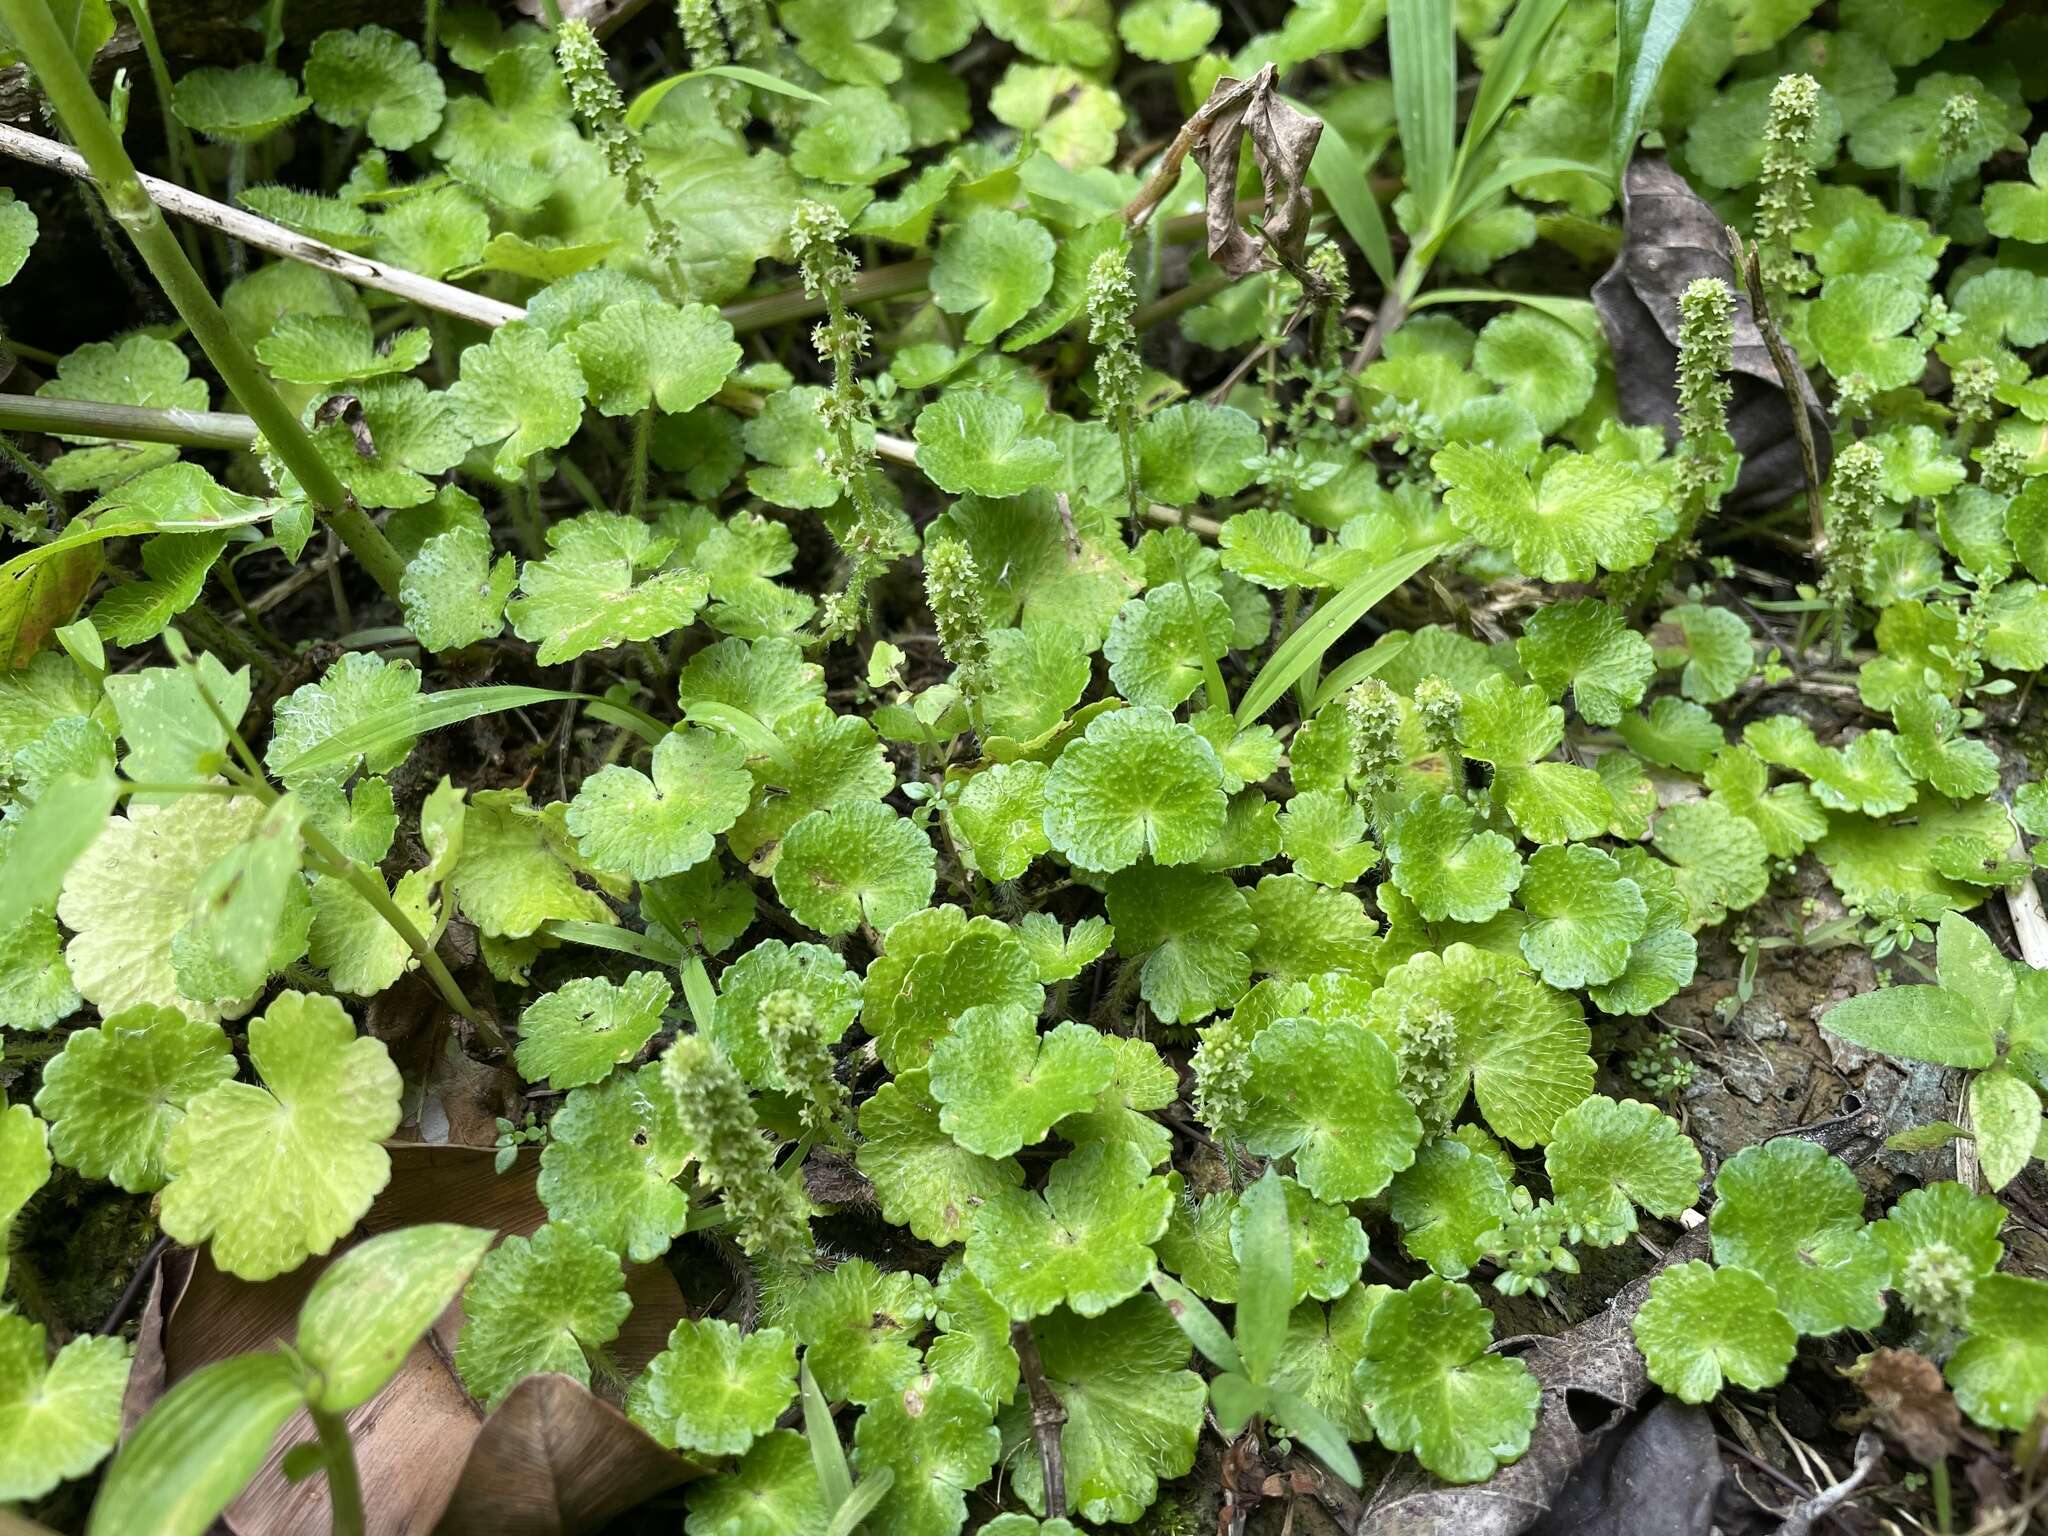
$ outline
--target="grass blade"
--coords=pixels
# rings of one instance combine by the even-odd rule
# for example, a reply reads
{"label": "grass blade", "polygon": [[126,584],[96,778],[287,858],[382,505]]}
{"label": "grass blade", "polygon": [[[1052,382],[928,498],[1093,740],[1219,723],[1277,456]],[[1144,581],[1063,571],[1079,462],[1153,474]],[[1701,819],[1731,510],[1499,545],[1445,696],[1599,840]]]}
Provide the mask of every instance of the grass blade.
{"label": "grass blade", "polygon": [[289,778],[344,763],[430,731],[490,714],[542,703],[579,701],[593,717],[636,733],[652,745],[670,733],[670,727],[639,710],[582,694],[515,685],[496,685],[421,696],[376,711],[276,768],[279,778]]}
{"label": "grass blade", "polygon": [[1292,1244],[1284,1191],[1277,1175],[1271,1170],[1243,1193],[1240,1209],[1243,1224],[1236,1324],[1237,1342],[1247,1376],[1258,1385],[1269,1384],[1286,1336],[1293,1295]]}
{"label": "grass blade", "polygon": [[1459,146],[1458,165],[1462,169],[1478,156],[1491,132],[1526,85],[1540,55],[1541,49],[1564,9],[1565,0],[1520,0],[1500,33],[1498,46],[1485,70]]}
{"label": "grass blade", "polygon": [[1431,545],[1366,571],[1334,595],[1276,649],[1241,700],[1235,715],[1240,730],[1254,723],[1372,607],[1438,556],[1443,546]]}
{"label": "grass blade", "polygon": [[1303,709],[1304,718],[1317,713],[1331,700],[1369,676],[1375,675],[1393,660],[1407,645],[1407,637],[1396,634],[1384,637],[1368,649],[1354,654],[1336,667],[1313,692]]}
{"label": "grass blade", "polygon": [[806,1436],[827,1511],[835,1512],[845,1504],[852,1493],[853,1481],[829,1404],[818,1387],[806,1360],[800,1363],[799,1382]]}
{"label": "grass blade", "polygon": [[895,1475],[893,1468],[879,1467],[859,1482],[833,1515],[826,1529],[825,1536],[850,1536],[893,1487]]}
{"label": "grass blade", "polygon": [[637,94],[626,110],[626,126],[635,133],[643,129],[664,97],[685,82],[714,75],[762,90],[814,104],[824,104],[824,98],[806,89],[759,70],[739,65],[716,65],[682,73],[655,83]]}
{"label": "grass blade", "polygon": [[1166,1304],[1174,1320],[1195,1347],[1219,1369],[1242,1374],[1243,1367],[1235,1345],[1219,1319],[1191,1290],[1163,1272],[1155,1272],[1150,1278],[1151,1287]]}
{"label": "grass blade", "polygon": [[1453,7],[1443,0],[1391,0],[1387,18],[1397,120],[1407,179],[1425,228],[1434,228],[1446,211],[1451,183],[1456,126],[1457,70]]}
{"label": "grass blade", "polygon": [[1615,107],[1610,146],[1613,175],[1618,179],[1633,151],[1647,107],[1667,59],[1697,7],[1697,0],[1617,0],[1617,55]]}

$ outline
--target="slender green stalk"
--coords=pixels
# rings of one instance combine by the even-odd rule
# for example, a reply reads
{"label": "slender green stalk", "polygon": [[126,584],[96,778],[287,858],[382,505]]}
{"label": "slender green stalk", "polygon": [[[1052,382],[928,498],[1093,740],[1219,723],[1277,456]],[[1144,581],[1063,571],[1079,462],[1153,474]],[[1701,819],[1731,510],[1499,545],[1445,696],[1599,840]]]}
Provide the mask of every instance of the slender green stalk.
{"label": "slender green stalk", "polygon": [[628,503],[629,510],[636,518],[645,515],[648,490],[650,442],[654,410],[651,406],[637,415],[633,424]]}
{"label": "slender green stalk", "polygon": [[355,502],[242,343],[142,185],[139,175],[44,0],[0,0],[0,13],[60,119],[90,166],[106,204],[228,387],[328,523],[387,595],[396,599],[405,564],[375,523]]}
{"label": "slender green stalk", "polygon": [[313,1409],[311,1413],[325,1461],[331,1502],[331,1529],[334,1536],[363,1536],[366,1527],[362,1491],[351,1439],[344,1416]]}
{"label": "slender green stalk", "polygon": [[334,874],[348,883],[407,944],[450,1008],[474,1027],[493,1047],[504,1047],[504,1035],[471,1005],[433,946],[392,899],[380,876],[347,858],[310,824],[301,828],[309,851],[327,867],[323,872]]}
{"label": "slender green stalk", "polygon": [[[141,43],[156,95],[174,179],[187,184],[204,196],[212,193],[189,131],[172,110],[173,81],[155,31],[148,0],[124,0]],[[179,230],[188,257],[197,266],[200,260],[199,232],[188,223]]]}

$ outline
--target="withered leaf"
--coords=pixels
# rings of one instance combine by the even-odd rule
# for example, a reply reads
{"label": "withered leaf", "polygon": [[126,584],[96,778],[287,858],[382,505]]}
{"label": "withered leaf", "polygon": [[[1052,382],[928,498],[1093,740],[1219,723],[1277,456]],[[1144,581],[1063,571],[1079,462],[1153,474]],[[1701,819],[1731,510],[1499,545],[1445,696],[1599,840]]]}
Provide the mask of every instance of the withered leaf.
{"label": "withered leaf", "polygon": [[[1218,80],[1209,98],[1189,124],[1198,130],[1191,151],[1206,180],[1207,255],[1225,272],[1236,278],[1279,264],[1300,278],[1312,210],[1306,175],[1324,124],[1287,104],[1277,93],[1275,68],[1270,63],[1246,81],[1227,76]],[[1240,145],[1249,136],[1263,188],[1259,237],[1238,223],[1236,195]]]}
{"label": "withered leaf", "polygon": [[1915,1460],[1930,1466],[1955,1454],[1960,1444],[1961,1421],[1958,1407],[1935,1362],[1911,1350],[1887,1347],[1872,1352],[1847,1371],[1870,1405],[1869,1420]]}

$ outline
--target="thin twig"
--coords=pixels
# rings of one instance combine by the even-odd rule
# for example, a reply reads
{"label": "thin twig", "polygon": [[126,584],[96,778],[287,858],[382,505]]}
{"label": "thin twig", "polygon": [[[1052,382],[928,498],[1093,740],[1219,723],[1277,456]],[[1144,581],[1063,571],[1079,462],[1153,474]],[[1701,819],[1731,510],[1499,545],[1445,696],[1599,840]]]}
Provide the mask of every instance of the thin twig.
{"label": "thin twig", "polygon": [[1800,449],[1810,521],[1810,553],[1817,563],[1826,549],[1821,482],[1816,448],[1806,403],[1807,380],[1789,352],[1773,318],[1762,283],[1755,247],[1745,248],[1735,230],[1727,231],[1736,270],[1741,271],[1751,302],[1754,317],[1784,389]]}
{"label": "thin twig", "polygon": [[[165,211],[218,230],[247,245],[325,270],[344,279],[492,328],[524,316],[521,308],[395,267],[369,257],[347,252],[157,177],[142,175],[139,180],[152,202]],[[0,123],[0,154],[96,184],[84,156],[62,143]]]}
{"label": "thin twig", "polygon": [[1011,1343],[1017,1355],[1030,1399],[1032,1426],[1042,1469],[1045,1508],[1051,1518],[1062,1518],[1067,1508],[1061,1430],[1068,1417],[1064,1406],[1047,1381],[1034,1336],[1027,1321],[1014,1321],[1011,1325]]}
{"label": "thin twig", "polygon": [[1831,1513],[1857,1491],[1877,1467],[1882,1457],[1883,1445],[1877,1433],[1867,1430],[1858,1438],[1855,1463],[1849,1474],[1835,1485],[1801,1501],[1788,1512],[1776,1536],[1807,1536],[1816,1520]]}
{"label": "thin twig", "polygon": [[123,1326],[172,1241],[167,1234],[158,1237],[147,1252],[104,1322],[96,1331],[101,1336],[112,1336]]}

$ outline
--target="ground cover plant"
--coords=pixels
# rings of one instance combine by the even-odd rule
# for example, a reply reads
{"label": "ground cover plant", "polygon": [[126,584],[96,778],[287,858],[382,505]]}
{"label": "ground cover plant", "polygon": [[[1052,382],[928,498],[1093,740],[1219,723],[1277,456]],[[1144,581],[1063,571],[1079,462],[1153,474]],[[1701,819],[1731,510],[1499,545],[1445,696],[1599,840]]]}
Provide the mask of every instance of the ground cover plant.
{"label": "ground cover plant", "polygon": [[2048,920],[2035,884],[2048,617],[2047,21],[1997,0],[762,0],[233,6],[0,0],[4,348],[0,606],[0,1497],[28,1528],[106,1532],[687,1529],[693,1536],[1581,1528],[2021,1532],[2048,1501]]}

